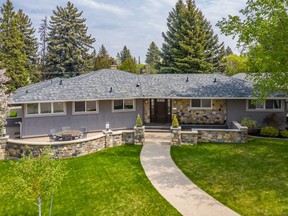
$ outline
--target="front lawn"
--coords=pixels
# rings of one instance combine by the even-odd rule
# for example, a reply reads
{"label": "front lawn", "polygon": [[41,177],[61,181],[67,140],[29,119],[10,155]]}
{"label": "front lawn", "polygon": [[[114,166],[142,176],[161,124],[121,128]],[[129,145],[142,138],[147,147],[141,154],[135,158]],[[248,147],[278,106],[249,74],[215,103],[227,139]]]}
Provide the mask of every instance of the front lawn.
{"label": "front lawn", "polygon": [[[116,147],[108,149],[86,156],[66,160],[69,173],[63,182],[62,187],[54,196],[53,215],[134,215],[180,215],[154,188],[146,176],[141,165],[139,156],[141,150],[141,146],[137,146],[125,145],[127,146]],[[11,179],[8,170],[11,165],[8,161],[0,162],[0,209],[1,215],[37,215],[37,207],[33,204],[22,204],[19,200],[3,197],[4,184]],[[49,201],[43,204],[43,215],[49,215]]]}
{"label": "front lawn", "polygon": [[215,198],[240,214],[249,216],[254,215],[288,215],[288,141],[277,140],[251,139],[248,144],[200,144],[192,146],[188,146],[172,147],[171,154],[173,159],[179,168],[196,184]]}

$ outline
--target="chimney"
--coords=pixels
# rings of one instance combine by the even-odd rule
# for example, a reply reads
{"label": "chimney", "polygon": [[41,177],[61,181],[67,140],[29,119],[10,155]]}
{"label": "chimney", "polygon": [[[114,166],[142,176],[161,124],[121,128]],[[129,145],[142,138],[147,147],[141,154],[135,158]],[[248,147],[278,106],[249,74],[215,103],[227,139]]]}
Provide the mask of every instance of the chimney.
{"label": "chimney", "polygon": [[113,61],[110,67],[111,70],[117,70],[117,66]]}

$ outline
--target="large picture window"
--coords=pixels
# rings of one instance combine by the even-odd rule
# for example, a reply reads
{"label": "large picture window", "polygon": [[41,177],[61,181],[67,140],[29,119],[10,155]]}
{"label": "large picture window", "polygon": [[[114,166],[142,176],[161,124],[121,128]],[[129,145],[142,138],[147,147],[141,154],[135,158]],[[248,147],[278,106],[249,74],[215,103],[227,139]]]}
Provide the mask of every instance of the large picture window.
{"label": "large picture window", "polygon": [[73,103],[74,104],[73,107],[73,114],[84,114],[95,113],[99,113],[98,102],[99,101],[78,101]]}
{"label": "large picture window", "polygon": [[38,116],[55,115],[65,115],[66,113],[65,107],[63,102],[46,102],[44,103],[35,103],[27,104],[26,107],[26,116]]}
{"label": "large picture window", "polygon": [[112,105],[112,111],[115,112],[120,111],[118,112],[125,111],[135,111],[135,100],[131,99],[126,99],[128,100],[113,100]]}
{"label": "large picture window", "polygon": [[191,99],[191,108],[194,109],[212,109],[212,100],[210,99]]}
{"label": "large picture window", "polygon": [[282,111],[282,101],[280,100],[276,100],[268,99],[261,103],[255,104],[253,100],[247,100],[247,110],[252,111],[266,111],[264,110],[270,111],[268,110],[272,111],[275,110],[275,111],[279,110]]}

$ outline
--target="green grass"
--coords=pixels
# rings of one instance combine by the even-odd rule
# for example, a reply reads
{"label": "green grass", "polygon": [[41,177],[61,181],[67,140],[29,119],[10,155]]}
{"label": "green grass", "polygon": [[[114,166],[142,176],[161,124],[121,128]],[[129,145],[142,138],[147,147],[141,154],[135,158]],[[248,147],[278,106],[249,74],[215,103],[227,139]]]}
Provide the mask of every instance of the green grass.
{"label": "green grass", "polygon": [[[124,146],[111,148],[86,156],[66,160],[69,173],[65,179],[60,190],[54,195],[53,215],[134,215],[180,215],[154,188],[146,176],[140,163],[140,156],[141,146],[136,146],[126,145]],[[37,215],[37,207],[33,204],[27,204],[23,205],[20,201],[8,199],[3,196],[3,184],[12,179],[8,172],[11,162],[5,161],[0,163],[0,209],[1,215]],[[43,215],[48,215],[49,205],[49,201],[46,201],[43,206]]]}
{"label": "green grass", "polygon": [[240,214],[249,216],[258,215],[284,216],[288,214],[288,141],[263,139],[250,139],[249,144],[200,144],[192,146],[188,146],[172,147],[171,154],[173,159],[179,168],[197,185],[215,198]]}

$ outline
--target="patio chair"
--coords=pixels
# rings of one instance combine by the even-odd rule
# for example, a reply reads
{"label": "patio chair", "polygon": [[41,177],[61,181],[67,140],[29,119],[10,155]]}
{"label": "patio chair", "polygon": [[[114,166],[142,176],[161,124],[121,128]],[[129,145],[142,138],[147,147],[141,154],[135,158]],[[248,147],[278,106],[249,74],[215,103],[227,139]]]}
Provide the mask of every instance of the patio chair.
{"label": "patio chair", "polygon": [[70,134],[64,134],[66,135],[62,135],[62,141],[67,141],[72,140],[72,135]]}
{"label": "patio chair", "polygon": [[71,127],[69,126],[64,126],[66,127],[62,127],[63,132],[64,131],[67,130],[71,130]]}
{"label": "patio chair", "polygon": [[87,138],[87,134],[88,132],[86,127],[80,127],[81,134],[80,137],[83,138]]}
{"label": "patio chair", "polygon": [[48,135],[50,142],[56,141],[60,139],[59,138],[56,134],[56,130],[54,129],[50,129],[50,133]]}

